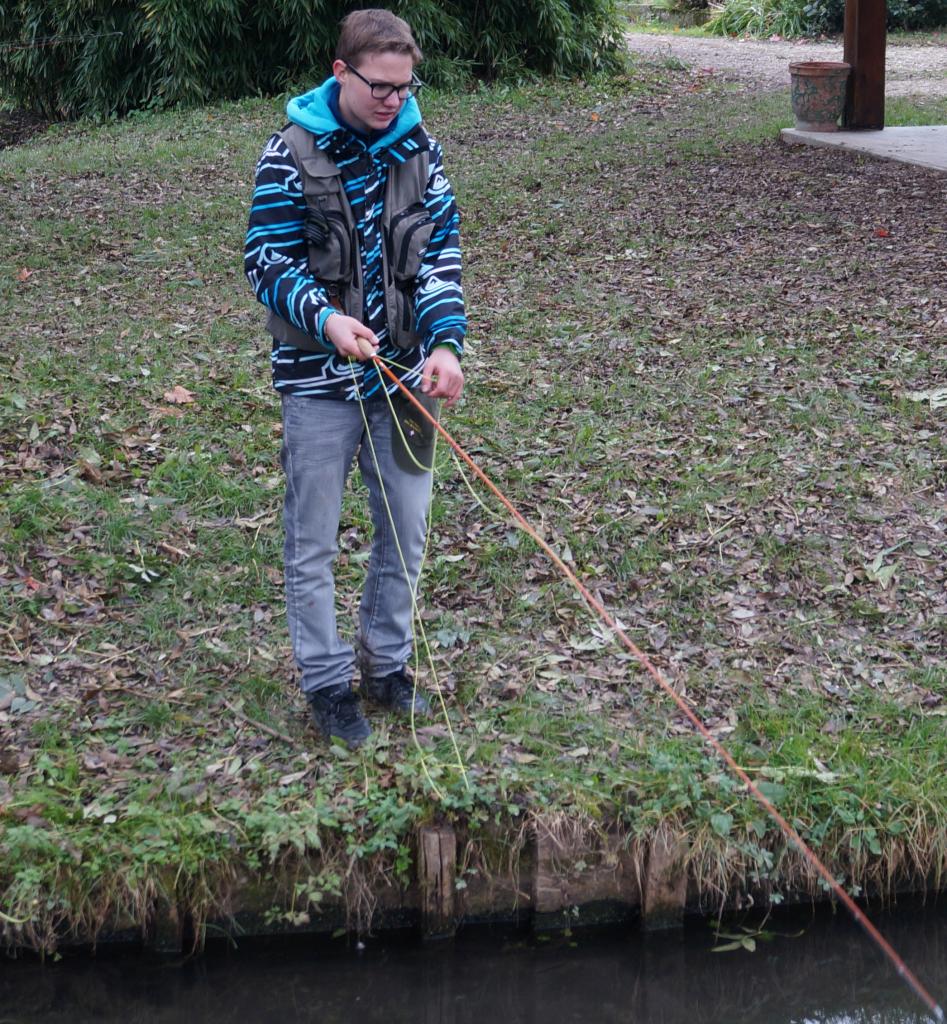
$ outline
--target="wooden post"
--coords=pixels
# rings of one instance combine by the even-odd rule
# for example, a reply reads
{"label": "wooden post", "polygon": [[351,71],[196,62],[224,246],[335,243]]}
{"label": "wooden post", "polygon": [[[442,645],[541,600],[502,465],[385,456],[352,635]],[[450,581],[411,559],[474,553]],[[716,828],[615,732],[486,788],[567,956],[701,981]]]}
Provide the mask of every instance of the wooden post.
{"label": "wooden post", "polygon": [[641,904],[641,889],[638,874],[638,851],[628,849],[621,836],[614,832],[590,837],[580,832],[571,833],[567,830],[552,834],[540,821],[537,825],[535,840],[536,858],[533,891],[533,928],[537,931],[557,930],[577,924],[613,923],[628,918]]}
{"label": "wooden post", "polygon": [[449,825],[427,826],[420,829],[418,839],[418,861],[421,901],[422,927],[424,938],[431,939],[452,937],[456,930],[454,907],[456,868],[456,835]]}
{"label": "wooden post", "polygon": [[845,110],[843,116],[843,127],[847,129],[882,129],[884,125],[886,24],[886,0],[846,0],[844,28],[844,60],[853,67],[849,78]]}
{"label": "wooden post", "polygon": [[653,839],[649,852],[646,877],[642,898],[642,923],[645,930],[657,930],[680,927],[683,923],[688,883],[686,857],[689,849],[686,840],[671,835],[661,834]]}
{"label": "wooden post", "polygon": [[183,918],[178,906],[162,896],[154,900],[145,929],[144,944],[146,948],[156,953],[166,955],[181,955],[184,946],[185,930]]}

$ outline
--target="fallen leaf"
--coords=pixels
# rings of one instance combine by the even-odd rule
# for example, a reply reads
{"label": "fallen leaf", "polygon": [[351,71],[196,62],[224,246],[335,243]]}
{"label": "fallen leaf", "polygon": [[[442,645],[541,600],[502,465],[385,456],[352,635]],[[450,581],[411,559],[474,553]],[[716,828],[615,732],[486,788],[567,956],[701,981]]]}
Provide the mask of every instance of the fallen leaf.
{"label": "fallen leaf", "polygon": [[19,270],[16,276],[17,280],[22,283],[27,281],[32,275],[33,271],[25,267]]}
{"label": "fallen leaf", "polygon": [[166,542],[160,542],[157,546],[159,550],[166,554],[174,561],[179,561],[189,558],[188,553]]}
{"label": "fallen leaf", "polygon": [[176,385],[171,389],[165,392],[163,396],[164,400],[171,404],[187,404],[195,402],[192,392],[180,385]]}
{"label": "fallen leaf", "polygon": [[938,409],[943,407],[947,407],[947,386],[933,389],[913,391],[906,392],[906,397],[910,400],[916,402],[929,402],[932,409]]}

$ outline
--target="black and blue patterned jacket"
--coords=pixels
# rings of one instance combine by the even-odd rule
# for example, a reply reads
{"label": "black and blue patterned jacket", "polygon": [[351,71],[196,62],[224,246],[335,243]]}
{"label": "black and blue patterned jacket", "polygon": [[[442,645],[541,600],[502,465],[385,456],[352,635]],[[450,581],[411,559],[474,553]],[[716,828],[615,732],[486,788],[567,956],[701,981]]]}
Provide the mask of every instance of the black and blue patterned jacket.
{"label": "black and blue patterned jacket", "polygon": [[[425,358],[434,347],[445,343],[460,356],[467,324],[462,293],[457,204],[444,172],[441,146],[429,136],[429,178],[423,201],[435,225],[418,270],[414,295],[415,323],[423,343],[412,349],[397,348],[390,342],[382,298],[381,261],[381,215],[389,166],[407,157],[422,116],[413,97],[408,99],[390,128],[378,139],[366,139],[340,123],[332,108],[337,109],[338,83],[331,77],[321,86],[289,102],[287,109],[289,120],[313,133],[316,145],[339,167],[344,190],[355,220],[365,299],[363,321],[380,339],[379,354],[400,365],[395,371],[408,387],[418,386]],[[310,273],[304,227],[306,207],[300,175],[289,150],[278,133],[269,139],[256,169],[256,182],[245,245],[245,271],[258,300],[275,314],[332,348],[321,331],[333,308],[326,292]],[[306,351],[274,340],[272,350],[273,385],[281,392],[321,397],[355,399],[357,386],[363,398],[381,397],[382,382],[372,364],[355,364],[355,382],[349,361],[331,352]]]}

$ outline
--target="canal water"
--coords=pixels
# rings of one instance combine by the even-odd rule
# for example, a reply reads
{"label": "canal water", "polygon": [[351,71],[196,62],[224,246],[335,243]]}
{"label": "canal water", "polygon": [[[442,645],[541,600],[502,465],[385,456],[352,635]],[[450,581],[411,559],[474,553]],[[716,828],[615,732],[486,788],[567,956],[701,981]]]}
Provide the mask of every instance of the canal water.
{"label": "canal water", "polygon": [[[176,963],[131,953],[71,956],[43,965],[27,957],[0,961],[0,1024],[81,1024],[161,1024],[253,1022],[341,1024],[612,1024],[920,1024],[931,1018],[859,928],[846,917],[820,912],[784,915],[763,925],[728,921],[721,936],[705,922],[692,923],[679,934],[643,935],[639,932],[558,934],[546,937],[470,929],[448,944],[424,945],[410,935],[369,939],[361,949],[350,941],[239,942],[237,949],[211,946],[202,957]],[[930,905],[876,916],[874,920],[937,999],[947,997],[947,907]],[[745,938],[752,949],[719,949]]]}

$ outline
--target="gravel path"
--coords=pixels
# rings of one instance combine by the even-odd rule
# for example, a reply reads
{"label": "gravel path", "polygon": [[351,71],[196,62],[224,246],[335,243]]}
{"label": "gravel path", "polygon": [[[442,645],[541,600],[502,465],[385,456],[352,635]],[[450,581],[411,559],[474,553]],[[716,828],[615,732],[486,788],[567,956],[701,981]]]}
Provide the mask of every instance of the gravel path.
{"label": "gravel path", "polygon": [[[626,37],[630,51],[659,57],[672,56],[697,69],[713,72],[773,89],[789,88],[788,63],[801,60],[842,60],[841,43],[808,41],[798,42],[689,37],[676,34],[650,34],[628,33]],[[886,95],[947,95],[947,45],[907,46],[898,45],[887,48]]]}

